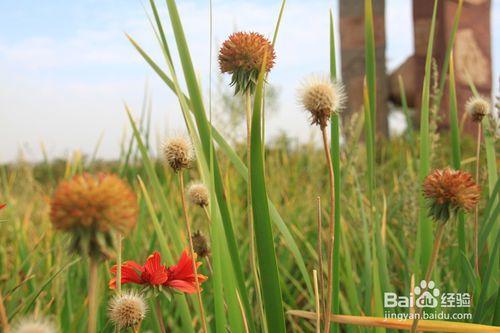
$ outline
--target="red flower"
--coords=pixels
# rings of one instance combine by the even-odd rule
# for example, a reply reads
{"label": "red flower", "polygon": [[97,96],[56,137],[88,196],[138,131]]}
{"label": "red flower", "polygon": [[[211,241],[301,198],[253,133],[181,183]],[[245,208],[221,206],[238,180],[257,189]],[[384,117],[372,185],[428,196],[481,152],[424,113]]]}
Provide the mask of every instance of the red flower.
{"label": "red flower", "polygon": [[4,209],[2,208],[6,207],[6,204],[0,204],[0,209]]}
{"label": "red flower", "polygon": [[[193,266],[193,258],[189,257],[186,249],[182,254],[180,259],[177,265],[170,266],[168,269],[168,273],[169,277],[165,285],[183,292],[190,294],[196,292],[196,280],[194,271]],[[201,285],[207,278],[207,277],[198,273],[198,283]],[[197,267],[201,266],[201,262],[196,262]]]}
{"label": "red flower", "polygon": [[[122,284],[131,283],[140,284],[144,284],[152,286],[158,286],[164,284],[168,278],[166,266],[161,264],[161,257],[159,253],[155,251],[152,255],[150,255],[143,266],[133,261],[127,261],[122,264],[121,274],[122,272],[121,281]],[[116,279],[117,267],[116,265],[111,268],[111,273],[116,276],[110,280],[109,285],[112,289],[116,288]]]}
{"label": "red flower", "polygon": [[[193,266],[193,258],[189,256],[187,251],[184,251],[179,261],[176,265],[170,266],[167,270],[166,266],[161,264],[161,257],[158,252],[154,252],[147,260],[143,266],[133,261],[124,262],[122,266],[122,275],[121,280],[122,284],[131,283],[153,286],[166,286],[190,294],[196,292],[196,284]],[[110,288],[116,288],[116,279],[117,265],[112,267],[111,272],[114,276],[109,283]],[[198,281],[201,285],[208,277],[198,274]],[[196,262],[197,267],[201,266],[201,262]]]}

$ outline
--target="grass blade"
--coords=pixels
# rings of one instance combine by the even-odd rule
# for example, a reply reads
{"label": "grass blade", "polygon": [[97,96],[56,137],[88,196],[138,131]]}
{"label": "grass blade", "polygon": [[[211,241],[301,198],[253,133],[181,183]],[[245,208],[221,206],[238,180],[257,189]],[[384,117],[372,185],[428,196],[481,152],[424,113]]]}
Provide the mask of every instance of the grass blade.
{"label": "grass blade", "polygon": [[260,278],[262,287],[267,326],[270,332],[285,332],[284,310],[283,308],[277,261],[274,246],[274,239],[271,224],[265,179],[261,125],[262,97],[263,85],[265,70],[265,58],[261,69],[255,94],[251,128],[250,174],[251,174],[250,184],[251,190],[252,208],[254,216],[254,225],[259,266],[260,270]]}

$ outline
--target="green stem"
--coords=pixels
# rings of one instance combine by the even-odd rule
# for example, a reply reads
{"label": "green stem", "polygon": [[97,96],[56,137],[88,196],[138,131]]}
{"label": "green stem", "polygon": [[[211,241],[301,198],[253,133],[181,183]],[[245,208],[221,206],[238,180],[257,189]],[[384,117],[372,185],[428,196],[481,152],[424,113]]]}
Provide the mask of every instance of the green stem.
{"label": "green stem", "polygon": [[165,326],[162,314],[160,301],[159,298],[160,297],[155,297],[155,308],[156,314],[159,324],[161,332],[161,333],[165,333],[167,332]]}
{"label": "green stem", "polygon": [[[427,282],[427,286],[422,290],[421,294],[423,294],[427,291],[428,287],[428,282],[429,282],[438,256],[439,250],[440,245],[446,223],[440,222],[437,229],[433,248],[432,253],[427,270],[425,276],[425,281]],[[419,318],[422,313],[422,308],[419,308],[416,313],[416,315],[411,328],[411,333],[415,333],[417,329]]]}

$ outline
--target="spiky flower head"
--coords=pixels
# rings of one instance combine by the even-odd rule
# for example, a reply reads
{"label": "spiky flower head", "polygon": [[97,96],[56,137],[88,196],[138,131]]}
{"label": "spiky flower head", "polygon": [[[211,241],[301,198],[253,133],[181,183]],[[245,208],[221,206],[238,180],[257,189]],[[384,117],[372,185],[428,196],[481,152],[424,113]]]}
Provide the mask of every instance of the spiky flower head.
{"label": "spiky flower head", "polygon": [[55,327],[51,322],[46,319],[31,319],[27,318],[20,321],[17,325],[13,327],[12,333],[56,333],[57,331]]}
{"label": "spiky flower head", "polygon": [[195,253],[201,258],[207,257],[210,253],[210,249],[206,238],[198,229],[192,236],[193,248]]}
{"label": "spiky flower head", "polygon": [[189,167],[192,161],[194,161],[195,157],[194,149],[190,140],[183,136],[175,136],[167,139],[163,146],[163,152],[164,158],[167,164],[176,172]]}
{"label": "spiky flower head", "polygon": [[484,117],[490,113],[491,106],[489,102],[483,97],[477,96],[472,96],[467,100],[465,107],[466,111],[474,122],[481,122]]}
{"label": "spiky flower head", "polygon": [[475,182],[471,174],[467,172],[453,170],[449,168],[443,169],[436,169],[424,179],[423,188],[424,196],[429,200],[429,214],[437,221],[445,223],[449,220],[451,214],[455,214],[460,210],[468,212],[472,211],[479,201],[480,197],[480,188]]}
{"label": "spiky flower head", "polygon": [[137,201],[135,194],[127,184],[117,176],[113,174],[101,173],[94,175],[86,173],[74,176],[71,180],[64,180],[59,183],[52,197],[50,217],[53,225],[56,229],[73,233],[73,244],[72,248],[78,252],[85,251],[92,255],[101,255],[108,256],[109,248],[113,246],[112,233],[115,231],[126,235],[136,224],[138,212]]}
{"label": "spiky flower head", "polygon": [[192,204],[197,205],[203,208],[204,207],[208,206],[209,202],[209,192],[207,187],[202,183],[194,183],[190,184],[187,190],[187,195],[189,199]]}
{"label": "spiky flower head", "polygon": [[345,93],[343,87],[340,83],[333,83],[328,76],[320,76],[314,75],[305,80],[299,92],[299,99],[304,109],[310,113],[311,124],[318,125],[322,128],[326,127],[331,115],[340,112],[344,105],[345,101]]}
{"label": "spiky flower head", "polygon": [[235,85],[235,94],[249,90],[253,92],[257,82],[259,73],[263,64],[265,58],[265,64],[266,72],[270,71],[274,65],[275,55],[274,49],[270,41],[261,34],[254,32],[235,32],[223,43],[219,53],[219,63],[221,72],[232,74],[231,86]]}
{"label": "spiky flower head", "polygon": [[146,302],[142,294],[134,292],[126,292],[122,294],[114,296],[109,305],[109,319],[120,329],[124,329],[138,326],[146,316],[147,308]]}

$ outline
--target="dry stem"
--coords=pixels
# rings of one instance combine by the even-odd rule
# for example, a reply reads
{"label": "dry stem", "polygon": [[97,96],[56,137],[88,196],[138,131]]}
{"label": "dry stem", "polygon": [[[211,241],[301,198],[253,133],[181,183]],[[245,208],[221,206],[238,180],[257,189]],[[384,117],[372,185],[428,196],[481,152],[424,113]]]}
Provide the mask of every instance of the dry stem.
{"label": "dry stem", "polygon": [[185,199],[184,182],[183,173],[181,170],[179,173],[179,178],[181,194],[182,207],[184,215],[189,242],[190,250],[191,255],[193,259],[192,262],[195,278],[196,289],[199,306],[200,314],[202,325],[203,331],[206,333],[208,332],[204,310],[203,303],[201,295],[201,291],[198,278],[198,274],[196,262],[196,255],[194,251],[191,231],[190,224],[187,212],[187,208]]}
{"label": "dry stem", "polygon": [[[326,127],[322,127],[321,129],[324,149],[328,167],[329,171],[330,199],[330,215],[329,213],[330,221],[329,229],[328,250],[328,271],[327,294],[327,298],[326,313],[327,314],[331,313],[332,299],[333,265],[333,251],[335,239],[334,238],[335,221],[334,216],[335,207],[334,176],[333,163],[332,165],[331,155],[327,138]],[[328,333],[330,332],[330,315],[325,315],[325,332]]]}

